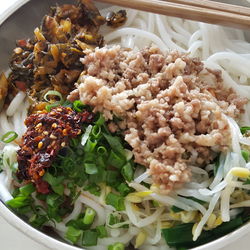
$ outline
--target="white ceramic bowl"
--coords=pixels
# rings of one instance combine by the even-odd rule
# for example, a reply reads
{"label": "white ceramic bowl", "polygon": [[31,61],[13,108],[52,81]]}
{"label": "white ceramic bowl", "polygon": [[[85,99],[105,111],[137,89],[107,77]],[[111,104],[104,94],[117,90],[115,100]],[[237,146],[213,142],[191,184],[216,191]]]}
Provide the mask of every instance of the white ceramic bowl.
{"label": "white ceramic bowl", "polygon": [[[32,227],[17,216],[10,210],[0,201],[0,216],[4,218],[7,222],[19,230],[32,239],[51,249],[60,250],[79,250],[80,248],[75,247],[68,244],[64,242],[49,236],[36,229]],[[216,240],[193,249],[194,250],[214,250],[222,248],[228,245],[244,236],[250,232],[250,223],[249,223],[231,233]],[[0,25],[9,17],[14,13],[26,3],[30,0],[12,0],[13,4],[8,8],[5,11],[0,17]],[[7,53],[9,57],[11,47],[8,47],[8,44],[6,42],[6,47],[0,49],[0,54],[7,50],[6,55]],[[16,39],[21,36],[18,34],[23,34],[28,35],[19,30],[17,30],[17,26],[15,24],[16,33],[18,33]],[[0,62],[0,70],[4,70],[6,66],[5,62]],[[7,41],[11,41],[12,37],[8,37]],[[40,23],[36,22],[35,19],[33,23]],[[1,27],[0,28],[0,32],[2,32]],[[5,61],[2,59],[1,57],[1,61]],[[62,2],[61,0],[57,2]]]}

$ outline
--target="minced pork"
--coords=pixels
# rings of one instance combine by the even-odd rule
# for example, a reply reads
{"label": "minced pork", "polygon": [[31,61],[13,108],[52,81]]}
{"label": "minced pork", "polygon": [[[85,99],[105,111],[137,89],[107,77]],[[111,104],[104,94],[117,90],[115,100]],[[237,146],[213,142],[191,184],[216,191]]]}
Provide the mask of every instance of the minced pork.
{"label": "minced pork", "polygon": [[[133,149],[135,161],[149,168],[149,172],[152,177],[153,181],[162,193],[167,193],[182,184],[189,181],[191,175],[189,166],[193,165],[202,167],[213,160],[220,151],[226,151],[231,145],[230,129],[226,116],[237,119],[244,110],[245,99],[238,97],[232,89],[225,88],[222,81],[220,72],[205,68],[202,62],[196,58],[191,58],[187,55],[174,51],[165,55],[158,49],[154,47],[144,49],[140,51],[135,51],[114,46],[110,47],[97,48],[93,51],[86,51],[86,56],[81,60],[85,67],[85,71],[81,74],[77,89],[70,94],[69,100],[79,99],[84,103],[94,107],[94,112],[102,112],[109,123],[109,129],[113,132],[119,129],[124,131],[125,139]],[[122,119],[119,123],[113,122],[114,115]]]}

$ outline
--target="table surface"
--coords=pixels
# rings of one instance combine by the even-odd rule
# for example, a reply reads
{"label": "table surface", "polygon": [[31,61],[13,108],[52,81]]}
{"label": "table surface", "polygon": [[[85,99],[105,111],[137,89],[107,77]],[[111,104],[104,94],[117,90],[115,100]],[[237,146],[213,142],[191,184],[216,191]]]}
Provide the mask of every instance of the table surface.
{"label": "table surface", "polygon": [[[0,216],[0,234],[1,250],[47,250],[49,249],[32,240],[17,230],[6,222]],[[223,250],[234,250],[238,249],[243,250],[248,250],[249,248],[248,244],[250,243],[250,232],[249,234],[230,245],[230,246],[223,248]],[[16,0],[10,0],[6,1],[1,1],[1,4],[0,15],[8,9],[12,4],[16,2]]]}

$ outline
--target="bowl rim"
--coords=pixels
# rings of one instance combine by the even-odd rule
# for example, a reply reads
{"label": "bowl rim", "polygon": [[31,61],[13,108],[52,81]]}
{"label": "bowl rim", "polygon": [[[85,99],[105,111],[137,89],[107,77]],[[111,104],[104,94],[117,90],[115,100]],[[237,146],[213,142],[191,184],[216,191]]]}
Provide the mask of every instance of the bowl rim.
{"label": "bowl rim", "polygon": [[[36,241],[46,247],[50,249],[61,250],[76,250],[83,249],[70,245],[70,243],[65,243],[58,240],[34,228],[15,214],[0,200],[0,216],[11,225],[23,233],[31,239]],[[226,246],[249,233],[250,231],[250,222],[249,222],[232,232],[213,241],[197,247],[191,249],[194,250],[208,250],[212,249],[215,250]],[[7,8],[5,12],[0,15],[0,25],[17,10],[25,4],[31,0],[15,0],[15,2]]]}

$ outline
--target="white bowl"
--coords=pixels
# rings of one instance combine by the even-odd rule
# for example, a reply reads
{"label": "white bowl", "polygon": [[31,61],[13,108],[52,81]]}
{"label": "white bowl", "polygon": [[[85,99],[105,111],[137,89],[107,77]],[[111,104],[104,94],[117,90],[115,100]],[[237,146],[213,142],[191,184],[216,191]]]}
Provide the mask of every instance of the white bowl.
{"label": "white bowl", "polygon": [[[32,239],[51,249],[62,250],[79,250],[80,248],[72,246],[55,238],[51,237],[36,229],[31,226],[18,217],[1,202],[0,203],[0,216],[4,218],[7,222],[26,235]],[[198,247],[192,250],[209,250],[213,249],[214,250],[222,248],[241,238],[250,232],[250,223],[247,224],[229,234],[211,242]],[[0,16],[0,25],[10,16],[17,10],[22,7],[26,3],[30,0],[14,0],[12,5],[8,8]],[[11,47],[6,47],[4,48],[0,48],[0,54],[2,54],[3,50],[10,50],[6,52],[9,54]],[[5,62],[1,63],[0,61],[0,69],[5,70]],[[18,33],[16,38],[21,38],[19,34],[21,31],[16,29],[17,33]],[[33,23],[38,24],[35,19]],[[11,41],[12,37],[7,40]],[[1,61],[5,61],[2,58]],[[247,245],[245,249],[248,249]],[[12,42],[13,45],[13,39]]]}

